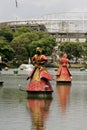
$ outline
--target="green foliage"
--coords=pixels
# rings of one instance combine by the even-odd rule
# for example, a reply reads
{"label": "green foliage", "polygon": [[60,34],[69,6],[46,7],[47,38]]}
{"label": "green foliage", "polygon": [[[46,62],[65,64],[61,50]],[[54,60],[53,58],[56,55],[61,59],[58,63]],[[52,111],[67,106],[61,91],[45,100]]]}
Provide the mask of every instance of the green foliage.
{"label": "green foliage", "polygon": [[[22,63],[28,62],[29,56],[30,58],[36,53],[36,49],[39,45],[39,47],[43,48],[43,53],[48,56],[51,56],[53,51],[53,49],[56,45],[56,38],[55,38],[49,34],[43,31],[33,31],[28,27],[23,27],[17,28],[14,33],[9,27],[5,27],[0,29],[0,55],[1,55],[3,60],[7,62],[12,60],[15,65],[20,65]],[[83,57],[84,57],[85,60],[87,60],[87,40],[85,43],[75,42],[65,42],[61,43],[58,49],[59,49],[58,53],[67,53],[69,58],[76,57],[77,59]]]}
{"label": "green foliage", "polygon": [[39,39],[45,38],[49,37],[49,34],[45,32],[41,31],[36,31],[38,32],[34,32],[39,36]]}
{"label": "green foliage", "polygon": [[76,57],[77,58],[81,57],[82,51],[82,43],[78,42],[64,42],[60,44],[59,48],[62,53],[67,53],[68,57],[71,58],[72,58],[72,56]]}
{"label": "green foliage", "polygon": [[86,42],[82,44],[83,48],[82,56],[84,57],[84,60],[87,60],[87,40]]}
{"label": "green foliage", "polygon": [[[42,31],[32,31],[30,28],[26,27],[22,27],[18,28],[15,32],[12,32],[12,30],[8,28],[6,28],[0,29],[0,48],[1,46],[0,51],[0,55],[4,57],[2,58],[6,61],[8,61],[12,60],[16,66],[16,64],[18,64],[23,63],[27,61],[28,61],[29,57],[31,58],[36,52],[36,48],[39,46],[43,48],[43,53],[44,53],[49,56],[52,54],[52,51],[54,47],[56,44],[56,39],[52,36],[49,35],[49,34]],[[13,56],[14,53],[14,58]]]}
{"label": "green foliage", "polygon": [[[2,56],[3,60],[7,62],[8,61],[12,61],[16,64],[24,63],[24,62],[28,61],[29,57],[31,58],[36,52],[36,49],[39,45],[39,47],[43,48],[43,53],[48,56],[51,56],[53,51],[53,49],[56,45],[56,38],[55,38],[49,34],[43,31],[33,31],[28,27],[23,27],[17,28],[14,33],[9,27],[5,27],[0,29],[0,55]],[[58,49],[60,54],[65,52],[67,53],[69,58],[76,57],[77,59],[82,57],[83,56],[87,61],[87,40],[85,43],[75,42],[65,42],[61,43]]]}
{"label": "green foliage", "polygon": [[10,42],[13,38],[13,34],[12,30],[8,27],[4,27],[6,28],[1,28],[0,31],[0,38],[2,36],[7,40]]}
{"label": "green foliage", "polygon": [[55,45],[56,45],[56,41],[55,38],[49,35],[48,37],[42,38],[37,41],[33,41],[29,46],[31,51],[32,49],[30,56],[33,56],[36,52],[36,47],[38,47],[38,46],[42,48],[43,48],[43,53],[49,56],[52,54],[52,51]]}
{"label": "green foliage", "polygon": [[17,29],[14,33],[14,37],[16,37],[24,33],[31,32],[31,29],[27,27],[21,27]]}
{"label": "green foliage", "polygon": [[[15,51],[15,56],[17,57],[19,57],[20,53],[21,50],[21,52],[22,56],[25,52],[25,54],[24,58],[27,59],[29,58],[30,54],[30,47],[29,46],[32,42],[33,41],[39,40],[38,39],[38,35],[32,32],[27,32],[29,33],[24,33],[14,38],[12,42],[11,41],[11,45]],[[23,48],[25,48],[25,51],[23,51]],[[18,51],[19,49],[20,51]],[[17,56],[17,55],[18,55],[19,56]],[[19,61],[19,58],[18,59]],[[22,59],[23,61],[23,58]]]}
{"label": "green foliage", "polygon": [[0,55],[1,55],[3,60],[5,61],[9,61],[12,60],[14,53],[13,47],[12,49],[11,47],[8,43],[8,41],[6,41],[6,39],[4,37],[0,37]]}
{"label": "green foliage", "polygon": [[14,55],[15,53],[14,58],[15,58],[20,61],[20,60],[24,60],[25,57],[25,59],[28,58],[28,55],[25,45],[28,45],[29,41],[27,38],[23,39],[22,40],[21,36],[17,36],[19,37],[14,38],[12,42],[11,41],[11,46],[14,50],[15,51]]}
{"label": "green foliage", "polygon": [[55,38],[49,35],[44,32],[40,31],[36,32],[37,31],[33,31],[29,32],[23,33],[20,35],[19,33],[19,36],[17,36],[12,40],[11,45],[15,51],[15,55],[17,59],[20,54],[18,50],[20,49],[21,50],[23,46],[26,50],[26,55],[25,59],[29,59],[28,58],[33,56],[36,52],[36,48],[39,46],[43,48],[45,54],[50,55],[51,55],[53,48],[56,44],[56,42]]}

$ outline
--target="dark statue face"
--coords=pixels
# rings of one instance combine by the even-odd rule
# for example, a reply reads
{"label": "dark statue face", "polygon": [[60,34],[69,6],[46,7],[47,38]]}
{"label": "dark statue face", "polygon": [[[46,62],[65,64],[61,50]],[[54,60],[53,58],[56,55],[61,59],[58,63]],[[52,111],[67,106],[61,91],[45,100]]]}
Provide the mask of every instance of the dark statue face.
{"label": "dark statue face", "polygon": [[39,56],[41,53],[40,51],[36,51],[36,52]]}

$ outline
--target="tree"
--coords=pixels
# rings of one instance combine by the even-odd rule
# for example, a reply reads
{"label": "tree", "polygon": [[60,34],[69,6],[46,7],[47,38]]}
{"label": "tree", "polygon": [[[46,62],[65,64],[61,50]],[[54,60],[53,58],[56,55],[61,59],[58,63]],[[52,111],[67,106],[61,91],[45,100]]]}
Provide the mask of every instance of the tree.
{"label": "tree", "polygon": [[86,42],[82,44],[82,48],[83,50],[82,55],[84,58],[84,60],[87,60],[87,40]]}
{"label": "tree", "polygon": [[71,59],[72,57],[73,56],[77,58],[77,60],[80,56],[81,58],[82,50],[82,44],[79,42],[64,42],[60,44],[59,48],[61,52],[66,53],[67,53],[69,58]]}
{"label": "tree", "polygon": [[4,27],[6,28],[1,28],[0,31],[0,36],[3,36],[8,42],[12,41],[13,37],[13,33],[11,29],[8,27]]}
{"label": "tree", "polygon": [[8,43],[8,41],[5,41],[7,40],[3,37],[0,37],[0,55],[2,56],[3,60],[7,62],[8,61],[12,60],[14,53],[14,49],[12,48],[11,47]]}
{"label": "tree", "polygon": [[28,27],[19,27],[14,33],[14,37],[16,37],[24,33],[32,32],[30,31],[32,30]]}
{"label": "tree", "polygon": [[[56,45],[56,41],[54,37],[47,34],[41,31],[40,32],[32,31],[30,32],[22,33],[22,34],[16,37],[12,40],[11,45],[15,51],[15,56],[17,60],[21,60],[20,59],[23,61],[25,59],[27,60],[28,58],[33,56],[36,52],[34,51],[36,51],[36,47],[37,47],[39,46],[43,48],[45,54],[50,55],[52,54],[53,47]],[[18,56],[21,55],[21,54],[25,57],[22,57],[22,60],[21,57]],[[24,47],[25,49],[25,51],[24,51],[23,50]],[[24,55],[22,54],[24,53],[26,54]],[[22,51],[24,52],[22,53],[22,52]]]}
{"label": "tree", "polygon": [[42,38],[37,41],[33,41],[29,46],[30,50],[33,50],[31,52],[31,56],[33,56],[35,54],[36,50],[36,49],[38,46],[42,48],[43,48],[43,53],[47,55],[48,56],[50,56],[52,53],[54,46],[56,46],[56,39],[52,36],[48,35],[50,36],[48,36],[44,38]]}
{"label": "tree", "polygon": [[[37,41],[38,39],[38,35],[33,32],[26,32],[28,33],[24,33],[14,38],[11,43],[12,48],[15,50],[15,58],[20,61],[20,60],[24,61],[24,59],[27,60],[30,56],[30,47],[29,46],[32,42],[33,41]],[[21,54],[22,56],[23,57],[20,56]]]}

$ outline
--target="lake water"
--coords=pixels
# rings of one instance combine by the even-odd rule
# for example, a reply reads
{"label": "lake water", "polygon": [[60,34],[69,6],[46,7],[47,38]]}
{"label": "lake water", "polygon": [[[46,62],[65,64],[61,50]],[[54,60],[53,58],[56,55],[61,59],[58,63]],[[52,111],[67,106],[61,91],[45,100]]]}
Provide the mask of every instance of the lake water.
{"label": "lake water", "polygon": [[[71,86],[68,85],[64,86],[63,85],[57,86],[55,80],[53,80],[51,82],[54,91],[52,94],[53,99],[49,100],[44,99],[40,100],[36,99],[26,99],[27,95],[25,91],[29,81],[26,80],[28,72],[23,70],[20,70],[17,75],[13,73],[13,69],[9,69],[11,70],[5,71],[3,70],[0,78],[4,81],[4,83],[2,87],[0,87],[0,130],[83,130],[87,130],[87,72],[85,71],[81,71],[78,69],[72,69],[70,70],[73,78]],[[55,73],[54,68],[50,68],[48,69],[51,74],[52,74],[53,78],[54,79],[55,79]],[[20,86],[21,88],[23,90],[20,90]]]}

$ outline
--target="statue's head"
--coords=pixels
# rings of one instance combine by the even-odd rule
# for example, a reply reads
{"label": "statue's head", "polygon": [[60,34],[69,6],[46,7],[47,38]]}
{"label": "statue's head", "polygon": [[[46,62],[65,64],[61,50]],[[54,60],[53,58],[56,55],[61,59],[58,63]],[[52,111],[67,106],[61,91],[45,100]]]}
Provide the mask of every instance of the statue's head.
{"label": "statue's head", "polygon": [[39,56],[42,52],[42,48],[41,47],[37,47],[36,50],[36,52]]}
{"label": "statue's head", "polygon": [[67,54],[65,53],[64,52],[63,57],[67,58]]}

